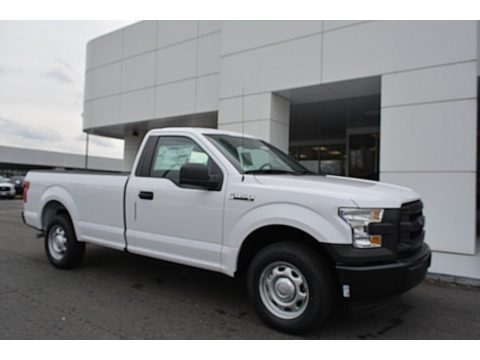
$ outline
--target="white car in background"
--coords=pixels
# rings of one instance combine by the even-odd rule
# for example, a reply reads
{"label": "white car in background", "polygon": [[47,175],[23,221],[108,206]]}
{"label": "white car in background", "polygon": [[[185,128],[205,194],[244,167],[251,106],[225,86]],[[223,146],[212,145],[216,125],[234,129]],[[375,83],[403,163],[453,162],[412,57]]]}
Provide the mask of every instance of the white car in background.
{"label": "white car in background", "polygon": [[10,179],[6,178],[0,176],[0,197],[7,197],[11,199],[15,198],[16,192],[15,187],[10,181]]}

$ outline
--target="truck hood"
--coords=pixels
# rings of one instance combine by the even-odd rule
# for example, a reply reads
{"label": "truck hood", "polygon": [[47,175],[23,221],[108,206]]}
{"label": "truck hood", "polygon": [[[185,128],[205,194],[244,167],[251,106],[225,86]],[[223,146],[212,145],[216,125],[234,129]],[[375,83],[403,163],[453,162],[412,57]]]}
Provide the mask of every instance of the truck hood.
{"label": "truck hood", "polygon": [[348,199],[355,203],[358,207],[375,208],[399,208],[402,204],[419,199],[419,195],[411,189],[395,185],[373,181],[335,176],[305,175],[298,176],[294,175],[255,175],[256,180],[263,185],[282,188],[284,190],[304,192],[310,192],[314,195],[318,195]]}
{"label": "truck hood", "polygon": [[5,187],[13,187],[14,185],[10,183],[6,182],[0,182],[0,186]]}

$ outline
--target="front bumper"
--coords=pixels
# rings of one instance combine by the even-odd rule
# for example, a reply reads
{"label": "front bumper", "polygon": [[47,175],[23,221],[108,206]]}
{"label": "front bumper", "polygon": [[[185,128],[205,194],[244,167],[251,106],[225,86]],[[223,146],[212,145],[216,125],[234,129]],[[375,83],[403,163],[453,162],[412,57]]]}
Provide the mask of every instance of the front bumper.
{"label": "front bumper", "polygon": [[[427,270],[431,263],[431,251],[428,245],[423,243],[421,247],[414,253],[406,257],[390,262],[372,265],[364,264],[348,265],[339,263],[335,266],[338,280],[341,288],[344,292],[344,296],[356,299],[375,298],[389,296],[402,293],[412,288],[420,283],[425,277]],[[335,246],[332,246],[332,249],[335,253]]]}

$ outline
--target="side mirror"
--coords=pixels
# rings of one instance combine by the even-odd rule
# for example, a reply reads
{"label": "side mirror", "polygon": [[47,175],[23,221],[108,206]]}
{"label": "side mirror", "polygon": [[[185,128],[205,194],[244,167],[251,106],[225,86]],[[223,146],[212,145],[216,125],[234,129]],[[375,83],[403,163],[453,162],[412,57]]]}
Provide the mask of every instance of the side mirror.
{"label": "side mirror", "polygon": [[210,175],[207,166],[202,164],[192,163],[187,163],[181,167],[180,171],[179,178],[180,185],[185,185],[199,188],[203,188],[209,190],[219,190],[221,184],[221,180],[218,176]]}

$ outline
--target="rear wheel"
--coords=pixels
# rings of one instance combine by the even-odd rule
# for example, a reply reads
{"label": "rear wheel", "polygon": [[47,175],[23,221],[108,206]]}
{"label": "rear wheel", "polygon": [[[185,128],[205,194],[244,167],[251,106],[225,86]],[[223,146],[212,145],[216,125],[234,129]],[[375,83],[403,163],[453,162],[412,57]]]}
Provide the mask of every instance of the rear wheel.
{"label": "rear wheel", "polygon": [[251,262],[248,270],[247,283],[249,296],[259,316],[272,327],[281,331],[292,333],[303,333],[309,330],[315,325],[326,319],[331,312],[333,297],[332,274],[322,258],[314,251],[305,245],[291,242],[282,242],[268,246],[260,251]]}
{"label": "rear wheel", "polygon": [[85,249],[85,244],[82,242],[78,242],[75,233],[73,226],[70,220],[66,215],[61,214],[54,217],[48,224],[45,239],[45,248],[48,260],[57,268],[66,269],[75,267],[82,261]]}

